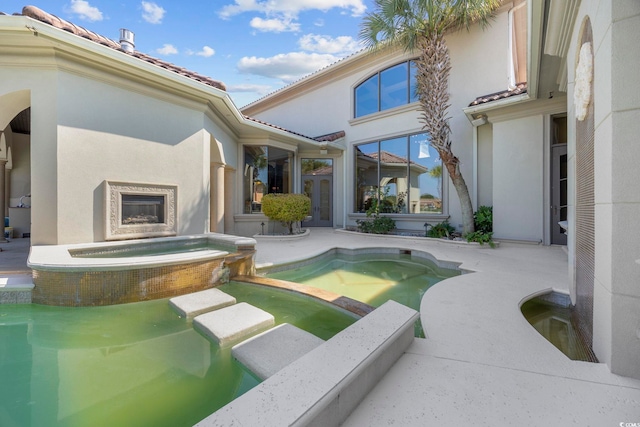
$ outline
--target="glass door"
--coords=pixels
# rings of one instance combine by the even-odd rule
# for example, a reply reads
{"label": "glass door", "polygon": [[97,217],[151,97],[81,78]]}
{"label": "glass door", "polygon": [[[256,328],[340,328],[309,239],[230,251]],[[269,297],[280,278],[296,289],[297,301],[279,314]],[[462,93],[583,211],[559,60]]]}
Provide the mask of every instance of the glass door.
{"label": "glass door", "polygon": [[302,159],[302,175],[303,193],[311,199],[310,220],[302,222],[302,227],[333,227],[332,214],[332,159]]}

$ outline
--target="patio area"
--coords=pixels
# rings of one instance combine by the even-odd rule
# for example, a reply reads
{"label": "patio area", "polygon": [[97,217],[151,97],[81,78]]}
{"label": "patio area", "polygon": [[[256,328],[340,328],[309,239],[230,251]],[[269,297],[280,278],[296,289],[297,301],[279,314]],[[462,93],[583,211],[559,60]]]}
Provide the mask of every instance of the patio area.
{"label": "patio area", "polygon": [[[303,259],[320,254],[331,248],[395,247],[429,252],[437,259],[461,263],[460,267],[468,273],[440,282],[425,293],[420,312],[426,339],[416,338],[407,350],[344,422],[344,426],[431,425],[572,425],[614,426],[640,422],[640,381],[611,374],[606,365],[571,361],[536,332],[522,316],[518,305],[531,296],[550,291],[569,292],[567,257],[562,247],[531,245],[502,242],[496,249],[417,238],[367,235],[315,227],[307,238],[292,240],[258,240],[256,259],[257,267]],[[16,239],[0,246],[0,285],[29,278],[26,262],[29,247],[27,239]],[[275,417],[270,425],[280,425]]]}

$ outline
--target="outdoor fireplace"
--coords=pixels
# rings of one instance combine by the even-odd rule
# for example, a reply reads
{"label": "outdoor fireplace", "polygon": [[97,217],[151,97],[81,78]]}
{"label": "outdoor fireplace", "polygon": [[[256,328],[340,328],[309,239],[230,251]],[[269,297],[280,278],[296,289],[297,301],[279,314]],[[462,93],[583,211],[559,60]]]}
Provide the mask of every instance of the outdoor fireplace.
{"label": "outdoor fireplace", "polygon": [[151,224],[164,223],[165,196],[130,194],[122,194],[122,200],[121,204],[122,210],[122,225],[147,224]]}
{"label": "outdoor fireplace", "polygon": [[118,240],[151,237],[172,236],[177,234],[176,207],[176,197],[177,187],[168,185],[129,183],[105,181],[106,209],[105,240]]}

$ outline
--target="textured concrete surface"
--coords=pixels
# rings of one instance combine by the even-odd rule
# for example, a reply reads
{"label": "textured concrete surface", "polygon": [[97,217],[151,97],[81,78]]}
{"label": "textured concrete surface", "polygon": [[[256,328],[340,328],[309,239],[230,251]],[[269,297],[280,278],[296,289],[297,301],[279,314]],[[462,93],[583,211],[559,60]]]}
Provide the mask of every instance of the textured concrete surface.
{"label": "textured concrete surface", "polygon": [[217,310],[236,303],[236,299],[232,296],[223,292],[216,288],[205,290],[172,298],[168,301],[170,306],[183,317],[188,318],[192,318],[204,313]]}
{"label": "textured concrete surface", "polygon": [[326,426],[338,426],[396,361],[413,341],[414,323],[418,316],[417,312],[394,301],[389,301],[337,334],[332,338],[304,355],[257,386],[197,424],[199,426],[305,426],[309,425]]}
{"label": "textured concrete surface", "polygon": [[617,426],[621,423],[640,423],[640,381],[611,374],[606,364],[571,361],[533,329],[521,314],[520,305],[533,296],[550,291],[568,293],[569,283],[567,255],[562,247],[502,242],[496,249],[426,239],[366,235],[319,228],[312,230],[309,237],[295,242],[258,242],[256,260],[258,267],[305,259],[334,247],[352,248],[391,247],[424,251],[443,261],[457,262],[468,273],[442,281],[428,290],[422,301],[420,313],[426,339],[416,339],[393,367],[344,422],[343,426],[422,426],[426,425],[449,426],[471,425],[494,426],[510,425],[527,426],[554,425]]}
{"label": "textured concrete surface", "polygon": [[275,323],[274,316],[263,310],[249,304],[243,302],[214,311],[196,316],[193,321],[194,328],[215,341],[222,347],[226,347],[246,338],[264,331],[272,327]]}
{"label": "textured concrete surface", "polygon": [[268,378],[277,372],[324,342],[325,341],[310,333],[287,323],[285,323],[235,345],[232,349],[232,355],[250,371],[261,380]]}

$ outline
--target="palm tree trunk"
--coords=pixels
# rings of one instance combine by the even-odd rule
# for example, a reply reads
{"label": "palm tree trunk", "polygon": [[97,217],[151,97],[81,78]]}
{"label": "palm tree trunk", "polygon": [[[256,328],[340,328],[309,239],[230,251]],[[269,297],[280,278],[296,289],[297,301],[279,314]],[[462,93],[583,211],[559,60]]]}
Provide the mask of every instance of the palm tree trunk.
{"label": "palm tree trunk", "polygon": [[449,79],[451,66],[448,48],[442,34],[435,34],[429,37],[423,37],[419,45],[422,55],[415,61],[418,68],[417,79],[417,89],[422,109],[421,120],[424,124],[424,128],[430,135],[430,144],[437,150],[442,161],[448,172],[460,200],[463,226],[463,234],[474,232],[473,208],[467,185],[459,169],[459,160],[453,153],[451,149],[449,118],[447,111],[450,105],[449,100]]}

